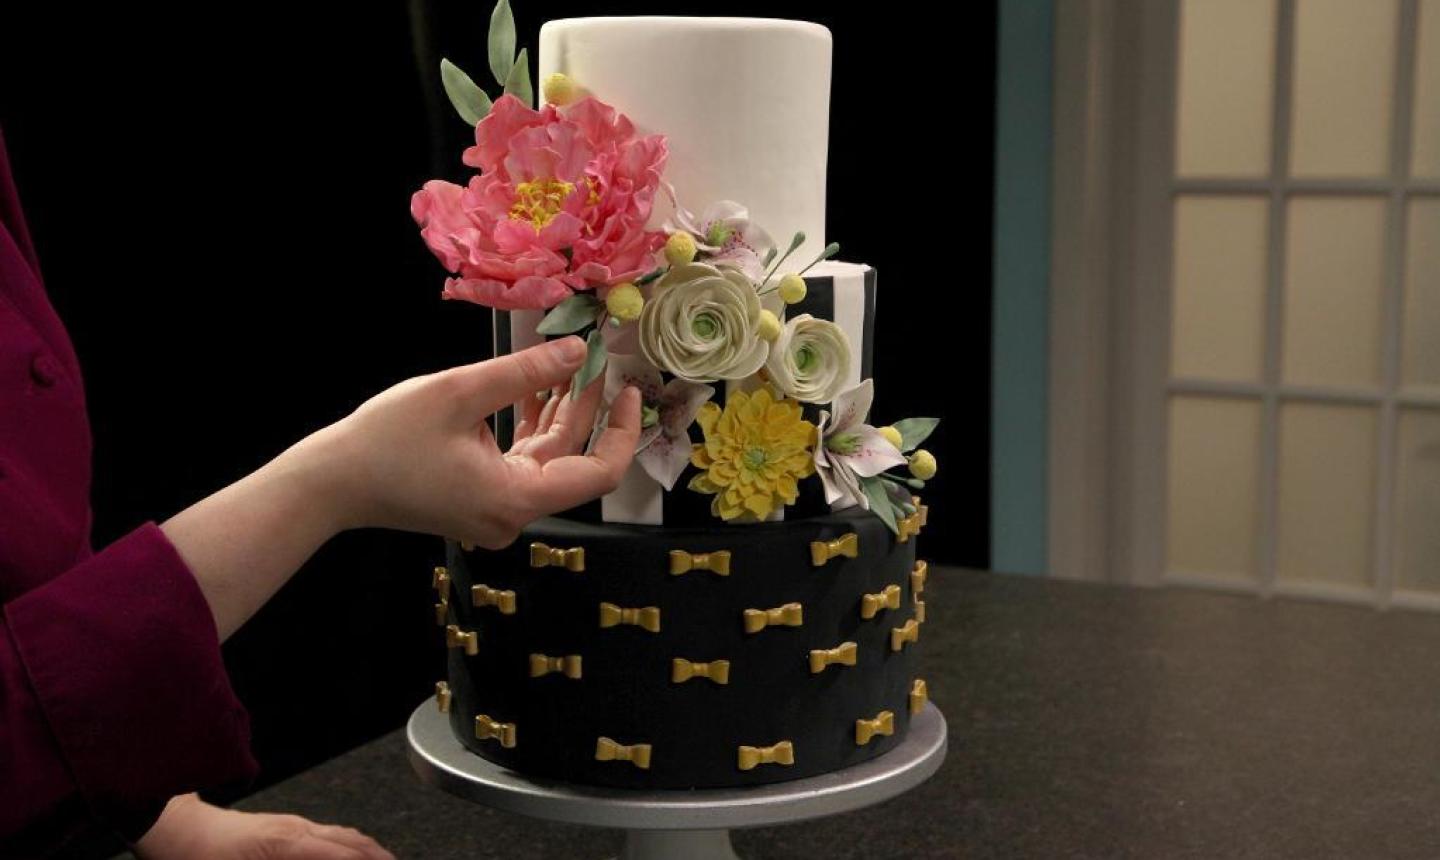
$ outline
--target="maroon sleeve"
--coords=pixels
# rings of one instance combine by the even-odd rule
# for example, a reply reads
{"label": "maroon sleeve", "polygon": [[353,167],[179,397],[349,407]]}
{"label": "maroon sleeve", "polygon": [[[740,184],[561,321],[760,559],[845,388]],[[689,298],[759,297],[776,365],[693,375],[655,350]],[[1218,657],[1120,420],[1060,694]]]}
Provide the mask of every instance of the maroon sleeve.
{"label": "maroon sleeve", "polygon": [[50,822],[72,817],[77,796],[92,817],[121,826],[180,793],[250,780],[258,770],[249,750],[249,718],[233,694],[222,662],[213,617],[195,579],[162,530],[150,523],[70,570],[6,604],[0,630],[0,784],[0,846]]}

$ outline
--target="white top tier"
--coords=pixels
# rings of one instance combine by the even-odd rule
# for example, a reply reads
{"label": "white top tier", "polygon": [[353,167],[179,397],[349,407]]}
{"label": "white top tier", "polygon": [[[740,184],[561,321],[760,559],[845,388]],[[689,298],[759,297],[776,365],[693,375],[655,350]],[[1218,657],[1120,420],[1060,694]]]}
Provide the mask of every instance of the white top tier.
{"label": "white top tier", "polygon": [[[664,177],[674,185],[681,204],[700,216],[710,203],[729,198],[747,206],[754,221],[768,230],[783,252],[794,232],[805,231],[807,241],[791,260],[807,262],[824,247],[825,189],[832,40],[827,28],[811,23],[772,19],[665,17],[597,17],[549,21],[541,28],[539,57],[540,78],[562,71],[588,92],[629,116],[642,133],[661,133],[668,138],[670,154]],[[656,205],[657,221],[669,213],[669,205]]]}

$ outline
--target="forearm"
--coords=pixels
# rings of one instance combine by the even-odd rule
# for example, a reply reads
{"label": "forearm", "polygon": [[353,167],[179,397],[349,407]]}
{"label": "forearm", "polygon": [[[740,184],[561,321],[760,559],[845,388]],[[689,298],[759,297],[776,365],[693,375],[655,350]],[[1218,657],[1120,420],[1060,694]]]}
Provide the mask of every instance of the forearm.
{"label": "forearm", "polygon": [[160,526],[195,576],[213,614],[221,641],[225,640],[265,603],[322,544],[347,525],[340,511],[340,491],[333,483],[332,450],[336,445],[325,430],[297,444],[260,469],[175,515]]}

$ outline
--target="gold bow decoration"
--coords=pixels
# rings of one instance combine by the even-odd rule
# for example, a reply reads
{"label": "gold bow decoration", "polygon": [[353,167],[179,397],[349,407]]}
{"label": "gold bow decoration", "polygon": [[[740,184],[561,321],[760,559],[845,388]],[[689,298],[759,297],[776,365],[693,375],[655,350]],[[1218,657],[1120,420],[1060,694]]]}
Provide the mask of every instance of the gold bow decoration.
{"label": "gold bow decoration", "polygon": [[435,686],[435,698],[439,712],[443,714],[449,713],[452,696],[451,691],[446,681],[438,681]]}
{"label": "gold bow decoration", "polygon": [[580,572],[585,570],[585,553],[583,547],[565,548],[552,548],[541,542],[533,542],[530,546],[530,567],[535,568],[542,568],[548,566],[562,567],[572,572]]}
{"label": "gold bow decoration", "polygon": [[894,732],[894,713],[885,709],[872,719],[860,719],[856,721],[855,732],[855,741],[858,746],[863,746],[867,744],[877,735],[892,736]]}
{"label": "gold bow decoration", "polygon": [[721,550],[709,553],[692,553],[682,550],[671,550],[669,554],[670,564],[669,571],[671,575],[681,575],[692,571],[707,570],[719,576],[729,576],[731,555],[729,550]]}
{"label": "gold bow decoration", "polygon": [[882,610],[895,610],[900,607],[901,589],[898,585],[891,584],[878,593],[862,595],[860,614],[861,618],[867,620],[872,619]]}
{"label": "gold bow decoration", "polygon": [[476,584],[471,587],[472,604],[476,607],[494,607],[503,615],[513,615],[516,611],[516,593],[512,590],[498,590],[482,584]]}
{"label": "gold bow decoration", "polygon": [[627,761],[641,769],[649,769],[651,761],[652,746],[648,744],[623,745],[609,738],[601,736],[597,740],[595,758],[599,761]]}
{"label": "gold bow decoration", "polygon": [[841,557],[858,558],[858,533],[850,532],[836,539],[828,541],[814,541],[810,543],[813,566],[818,567],[825,565],[833,558]]}
{"label": "gold bow decoration", "polygon": [[908,696],[910,713],[914,714],[919,713],[924,707],[928,699],[928,689],[926,681],[922,679],[914,679],[911,690]]}
{"label": "gold bow decoration", "polygon": [[923,527],[928,525],[928,506],[922,503],[921,497],[917,496],[912,496],[912,502],[916,508],[918,516],[918,524]]}
{"label": "gold bow decoration", "polygon": [[921,519],[918,509],[915,512],[897,521],[897,538],[898,542],[903,543],[907,542],[910,538],[920,533]]}
{"label": "gold bow decoration", "polygon": [[768,747],[738,746],[738,766],[741,771],[749,771],[761,764],[776,764],[791,767],[794,763],[794,751],[792,741],[785,740]]}
{"label": "gold bow decoration", "polygon": [[681,658],[673,658],[672,663],[672,683],[682,683],[697,677],[703,677],[719,685],[728,685],[729,681],[730,662],[726,660],[718,660],[710,662],[694,662]]}
{"label": "gold bow decoration", "polygon": [[463,648],[467,655],[474,656],[478,654],[478,634],[473,631],[463,631],[456,625],[452,624],[446,626],[446,644],[448,648]]}
{"label": "gold bow decoration", "polygon": [[440,601],[434,606],[437,625],[443,626],[446,622],[449,605],[449,590],[450,578],[447,568],[443,566],[436,566],[432,572],[432,586],[437,592]]}
{"label": "gold bow decoration", "polygon": [[928,575],[928,563],[923,560],[917,560],[913,569],[910,575],[910,581],[912,596],[918,597],[924,591]]}
{"label": "gold bow decoration", "polygon": [[769,626],[781,626],[798,627],[803,625],[803,605],[797,602],[792,602],[768,610],[752,609],[745,609],[743,615],[745,633],[753,634],[762,630]]}
{"label": "gold bow decoration", "polygon": [[659,633],[661,623],[661,611],[658,607],[622,608],[612,603],[602,602],[599,608],[599,625],[602,629],[623,625],[638,626],[652,633]]}
{"label": "gold bow decoration", "polygon": [[925,602],[918,599],[914,601],[914,619],[920,624],[924,624],[926,616],[926,606]]}
{"label": "gold bow decoration", "polygon": [[572,680],[581,678],[583,666],[582,656],[578,654],[559,656],[550,656],[538,653],[531,653],[529,657],[529,673],[532,678],[542,677],[553,673],[560,674]]}
{"label": "gold bow decoration", "polygon": [[509,749],[516,747],[516,725],[512,723],[500,722],[484,714],[478,714],[475,718],[475,737],[480,740],[497,740],[503,748]]}
{"label": "gold bow decoration", "polygon": [[858,646],[856,642],[848,641],[830,649],[818,649],[809,651],[809,662],[811,674],[818,674],[831,665],[856,666]]}
{"label": "gold bow decoration", "polygon": [[890,642],[892,651],[897,652],[901,651],[905,644],[918,642],[919,626],[914,618],[906,621],[902,627],[892,628]]}

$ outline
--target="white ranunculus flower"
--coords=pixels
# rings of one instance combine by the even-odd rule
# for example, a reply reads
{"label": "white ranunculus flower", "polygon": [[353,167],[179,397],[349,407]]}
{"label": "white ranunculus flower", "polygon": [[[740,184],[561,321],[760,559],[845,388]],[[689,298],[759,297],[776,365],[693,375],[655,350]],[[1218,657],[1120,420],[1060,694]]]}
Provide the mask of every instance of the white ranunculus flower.
{"label": "white ranunculus flower", "polygon": [[765,362],[769,345],[759,337],[761,304],[752,282],[737,269],[695,263],[674,267],[657,282],[639,320],[638,332],[641,351],[650,363],[692,383],[745,378],[755,373]]}
{"label": "white ranunculus flower", "polygon": [[837,396],[848,379],[851,363],[851,352],[848,339],[843,330],[831,321],[817,319],[808,314],[803,314],[787,321],[781,334],[772,347],[765,367],[774,382],[787,395],[806,403],[827,403]]}

